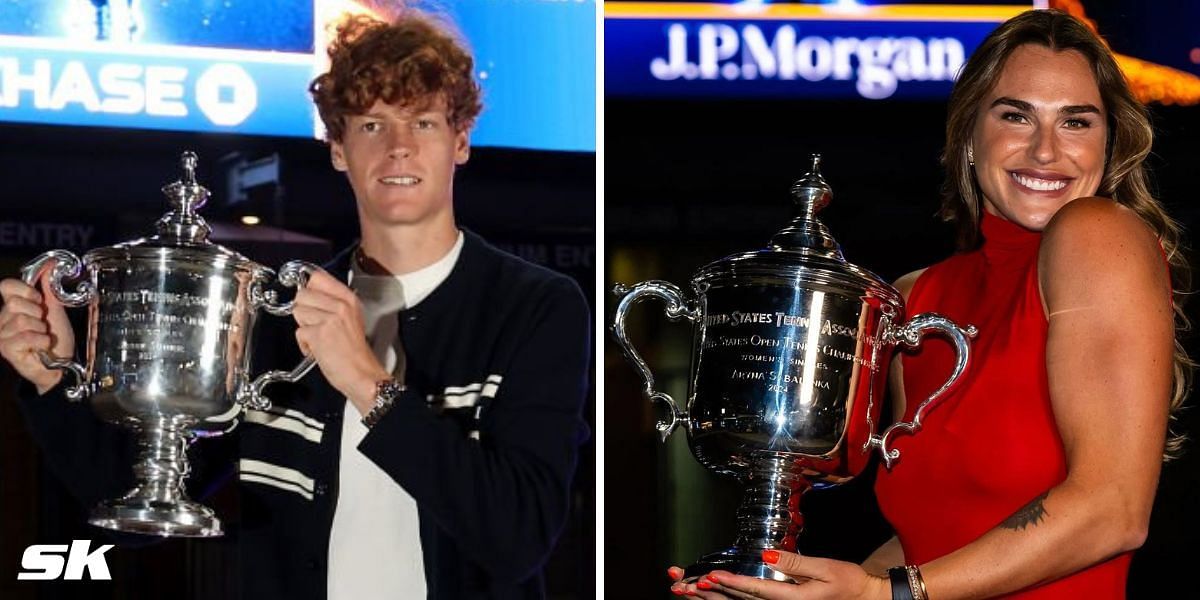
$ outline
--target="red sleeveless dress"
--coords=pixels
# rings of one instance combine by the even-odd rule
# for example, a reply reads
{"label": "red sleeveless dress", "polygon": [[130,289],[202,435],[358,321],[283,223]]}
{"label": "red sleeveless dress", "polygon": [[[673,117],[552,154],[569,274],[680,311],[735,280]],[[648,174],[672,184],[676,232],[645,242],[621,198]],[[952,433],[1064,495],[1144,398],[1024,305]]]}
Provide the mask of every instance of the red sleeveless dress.
{"label": "red sleeveless dress", "polygon": [[[961,325],[974,324],[980,331],[973,344],[973,359],[958,389],[923,418],[924,428],[914,436],[900,435],[893,444],[902,454],[890,472],[880,465],[875,489],[882,512],[896,531],[909,564],[923,564],[965,546],[1065,479],[1067,463],[1050,404],[1045,357],[1047,324],[1039,292],[1037,261],[1041,235],[985,212],[982,222],[983,246],[978,250],[954,256],[929,268],[917,279],[907,302],[908,316],[935,310]],[[1131,553],[1126,553],[1072,575],[1004,597],[1028,599],[1090,598],[1095,600],[1124,598]],[[954,363],[954,347],[942,337],[929,336],[918,353],[902,355],[907,408],[905,420],[912,418],[915,407],[946,380]]]}

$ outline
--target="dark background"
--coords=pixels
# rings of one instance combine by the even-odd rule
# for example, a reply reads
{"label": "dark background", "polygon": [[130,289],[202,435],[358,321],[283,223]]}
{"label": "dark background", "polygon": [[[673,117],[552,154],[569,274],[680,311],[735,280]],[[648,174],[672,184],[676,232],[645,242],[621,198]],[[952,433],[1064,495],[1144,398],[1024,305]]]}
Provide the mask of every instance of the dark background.
{"label": "dark background", "polygon": [[[834,190],[833,203],[821,214],[849,260],[889,280],[947,257],[953,250],[953,232],[935,217],[943,174],[938,160],[944,140],[945,102],[787,101],[650,100],[634,98],[607,98],[605,105],[605,266],[603,286],[662,278],[684,287],[699,267],[734,252],[762,247],[790,218],[789,186],[807,171],[809,152],[823,153],[823,174]],[[685,565],[732,542],[740,489],[734,481],[705,472],[690,455],[682,431],[661,445],[653,428],[657,413],[641,394],[641,381],[609,336],[605,348],[605,516],[605,568],[609,590],[656,590],[627,597],[668,597],[667,565]],[[1148,540],[1135,555],[1129,586],[1130,598],[1193,597],[1190,575],[1200,534],[1200,447],[1200,418],[1192,396],[1177,428],[1191,436],[1184,458],[1164,465]],[[872,496],[874,461],[859,478],[839,488],[809,492],[801,503],[807,526],[799,541],[801,552],[859,562],[892,535]],[[1200,175],[1200,107],[1154,106],[1150,107],[1156,132],[1154,151],[1148,161],[1157,195],[1185,229],[1185,244],[1196,246],[1200,216],[1195,201]],[[659,302],[648,302],[633,310],[627,327],[635,345],[654,369],[659,389],[685,399],[691,326],[666,321]],[[1102,32],[1141,40],[1130,29],[1151,30],[1139,12],[1087,1],[1089,16],[1099,22]],[[1193,24],[1167,28],[1184,31],[1198,47],[1200,35]],[[605,298],[605,320],[611,324],[616,297]],[[1200,355],[1197,339],[1189,333],[1186,342],[1192,357]],[[1194,302],[1186,308],[1193,322],[1200,316],[1200,304]],[[1196,252],[1186,251],[1195,266]]]}
{"label": "dark background", "polygon": [[[153,224],[168,208],[159,187],[180,178],[179,153],[191,149],[199,154],[198,180],[214,193],[201,212],[210,222],[231,224],[227,234],[213,239],[273,269],[292,257],[321,262],[358,236],[353,196],[343,175],[331,169],[327,146],[315,140],[83,128],[0,125],[0,277],[15,277],[21,264],[56,244],[58,235],[32,242],[15,234],[18,227],[37,224],[40,231],[91,230],[87,247],[61,246],[76,253],[153,233]],[[94,549],[106,536],[84,524],[87,514],[43,465],[12,399],[17,378],[6,362],[0,361],[0,598],[197,599],[237,598],[237,583],[228,579],[237,553],[220,541],[171,540],[139,547],[117,547],[106,554],[113,582],[16,582],[23,550],[30,544],[68,544],[73,539],[92,539]],[[459,170],[455,192],[458,221],[503,248],[574,277],[591,300],[595,279],[595,154],[473,148],[471,161]],[[595,576],[595,442],[589,438],[580,456],[568,526],[546,570],[551,598],[589,598]],[[281,165],[280,184],[251,189],[247,202],[230,207],[225,187],[227,167],[240,159],[254,160],[277,154]],[[236,522],[236,485],[211,501],[222,518]],[[264,224],[305,235],[299,238],[274,229],[238,227],[236,218],[249,211],[264,218]],[[585,407],[589,424],[595,429],[594,396]]]}

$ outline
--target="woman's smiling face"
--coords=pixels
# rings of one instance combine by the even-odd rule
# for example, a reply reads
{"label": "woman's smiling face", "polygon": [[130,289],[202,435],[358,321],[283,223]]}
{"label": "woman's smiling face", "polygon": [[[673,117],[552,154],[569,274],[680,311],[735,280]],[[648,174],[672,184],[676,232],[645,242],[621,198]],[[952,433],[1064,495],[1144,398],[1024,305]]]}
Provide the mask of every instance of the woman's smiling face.
{"label": "woman's smiling face", "polygon": [[1029,44],[1017,48],[1008,58],[997,82],[980,107],[973,134],[974,171],[984,198],[984,210],[1034,231],[1041,231],[1059,209],[1073,199],[1096,195],[1104,173],[1108,131],[1107,116],[1092,69],[1084,56],[1076,51],[1056,51],[1044,46]]}

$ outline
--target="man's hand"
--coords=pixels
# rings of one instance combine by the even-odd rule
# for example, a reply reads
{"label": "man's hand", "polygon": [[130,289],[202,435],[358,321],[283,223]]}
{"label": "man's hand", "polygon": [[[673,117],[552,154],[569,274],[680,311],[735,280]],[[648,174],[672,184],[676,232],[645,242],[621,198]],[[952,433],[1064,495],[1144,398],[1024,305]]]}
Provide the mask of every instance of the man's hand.
{"label": "man's hand", "polygon": [[44,276],[53,269],[54,263],[50,261],[44,269],[40,278],[43,293],[17,279],[5,279],[0,282],[0,296],[3,300],[3,306],[0,310],[0,355],[11,364],[19,375],[34,384],[41,395],[61,381],[62,371],[44,368],[37,351],[46,351],[56,357],[71,357],[74,353],[74,333],[63,306],[48,289],[48,278]]}
{"label": "man's hand", "polygon": [[316,359],[319,368],[331,385],[345,395],[364,416],[374,405],[376,382],[392,376],[379,362],[366,339],[363,311],[359,300],[352,290],[325,272],[320,270],[311,274],[307,285],[296,293],[293,315],[299,326],[296,332],[296,338],[303,353]]}

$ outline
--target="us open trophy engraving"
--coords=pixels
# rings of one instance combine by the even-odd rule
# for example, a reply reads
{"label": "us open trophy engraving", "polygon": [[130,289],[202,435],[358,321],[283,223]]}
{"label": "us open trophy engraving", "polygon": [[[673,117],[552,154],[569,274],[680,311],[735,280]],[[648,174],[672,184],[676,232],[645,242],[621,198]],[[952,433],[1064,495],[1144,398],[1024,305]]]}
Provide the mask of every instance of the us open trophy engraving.
{"label": "us open trophy engraving", "polygon": [[[35,285],[43,269],[53,263],[48,285],[57,299],[67,306],[88,306],[87,363],[41,353],[43,365],[73,374],[75,383],[65,392],[73,401],[89,398],[99,418],[134,429],[139,450],[133,468],[137,485],[123,497],[102,502],[92,510],[89,523],[106,528],[162,536],[210,537],[222,535],[221,523],[212,510],[188,498],[183,487],[190,468],[186,451],[193,439],[226,434],[235,427],[242,406],[266,410],[271,404],[261,391],[266,384],[277,381],[296,382],[311,369],[315,362],[307,357],[293,371],[271,371],[251,380],[249,373],[251,333],[258,308],[279,316],[291,315],[292,303],[278,303],[275,292],[265,289],[274,272],[207,239],[211,229],[196,211],[205,203],[209,192],[195,181],[196,154],[183,153],[184,179],[162,188],[174,207],[159,220],[153,236],[87,252],[82,259],[67,251],[53,250],[38,257],[21,269],[24,282]],[[304,286],[315,265],[294,260],[280,268],[278,283],[292,287]],[[74,292],[63,287],[66,280],[77,281]]]}
{"label": "us open trophy engraving", "polygon": [[[663,440],[682,424],[695,458],[709,469],[736,477],[747,488],[738,515],[738,537],[732,547],[706,556],[686,569],[685,578],[695,578],[716,569],[767,579],[786,580],[786,576],[765,567],[760,556],[763,549],[794,550],[802,526],[799,499],[806,490],[842,484],[861,473],[875,449],[889,469],[901,458],[891,441],[900,433],[917,433],[923,417],[951,390],[969,362],[974,326],[960,327],[939,314],[925,313],[906,320],[901,293],[874,274],[846,262],[837,243],[815,215],[831,201],[832,193],[820,173],[820,156],[813,155],[811,171],[791,188],[798,213],[790,224],[774,236],[766,249],[732,255],[701,268],[692,278],[690,293],[666,281],[649,281],[614,289],[620,297],[613,328],[617,342],[644,380],[643,394],[664,406],[667,416],[656,425]],[[652,372],[627,339],[625,316],[633,305],[650,297],[663,300],[669,320],[686,319],[693,324],[694,341],[687,403],[683,408],[669,395],[656,389]],[[895,423],[876,435],[889,361],[897,344],[915,347],[932,331],[949,337],[958,352],[949,380],[919,405],[911,422]]]}

